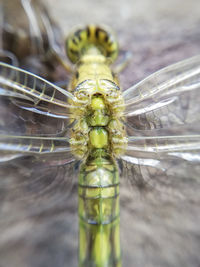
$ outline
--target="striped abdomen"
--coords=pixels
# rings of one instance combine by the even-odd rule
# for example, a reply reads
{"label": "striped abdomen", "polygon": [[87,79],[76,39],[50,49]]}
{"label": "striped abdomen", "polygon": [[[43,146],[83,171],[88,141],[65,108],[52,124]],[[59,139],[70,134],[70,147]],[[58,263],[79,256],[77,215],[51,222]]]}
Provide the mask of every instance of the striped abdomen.
{"label": "striped abdomen", "polygon": [[80,234],[79,267],[92,266],[100,267],[109,266],[120,266],[120,253],[119,230],[119,179],[117,167],[110,157],[104,157],[104,151],[102,151],[102,156],[94,157],[89,157],[86,162],[82,165],[79,177],[79,202]]}

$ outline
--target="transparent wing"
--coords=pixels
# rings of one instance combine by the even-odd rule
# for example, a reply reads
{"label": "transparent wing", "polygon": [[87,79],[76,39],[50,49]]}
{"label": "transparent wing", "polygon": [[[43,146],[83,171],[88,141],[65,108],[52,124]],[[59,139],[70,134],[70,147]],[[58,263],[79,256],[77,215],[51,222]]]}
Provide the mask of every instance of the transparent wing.
{"label": "transparent wing", "polygon": [[166,191],[167,184],[179,183],[185,193],[189,193],[190,189],[186,186],[192,178],[194,183],[199,184],[200,170],[200,107],[199,103],[200,99],[200,56],[196,56],[165,68],[153,74],[123,93],[125,100],[125,112],[128,140],[127,150],[125,154],[122,158],[121,164],[124,171],[124,175],[129,177],[132,183],[136,183],[140,185],[148,184]]}
{"label": "transparent wing", "polygon": [[18,136],[0,135],[0,149],[1,153],[0,158],[0,162],[4,162],[17,157],[21,157],[26,155],[30,156],[34,156],[38,158],[41,157],[42,160],[46,160],[48,158],[54,159],[58,161],[61,160],[68,162],[70,162],[75,159],[71,153],[72,152],[70,146],[69,140],[65,137],[59,137],[55,138],[51,137],[46,137],[24,136]]}
{"label": "transparent wing", "polygon": [[45,159],[47,158],[47,154],[51,157],[60,157],[66,160],[70,160],[74,159],[71,153],[69,139],[67,135],[73,123],[72,114],[69,112],[73,111],[73,106],[68,103],[73,99],[73,96],[65,90],[54,85],[35,75],[15,67],[8,65],[4,63],[0,63],[0,100],[1,106],[0,119],[0,139],[1,161],[5,161],[12,158],[25,155],[33,155],[40,156],[45,154]]}
{"label": "transparent wing", "polygon": [[136,131],[134,136],[129,136],[127,150],[124,156],[122,156],[124,171],[124,175],[129,177],[133,183],[141,184],[148,184],[155,188],[155,187],[159,188],[163,182],[163,188],[169,183],[178,183],[185,182],[185,190],[189,193],[189,188],[187,188],[188,179],[192,179],[200,186],[200,132],[200,127],[191,128],[187,128],[184,126],[176,129],[143,131]]}
{"label": "transparent wing", "polygon": [[127,122],[132,128],[140,130],[147,129],[147,130],[164,128],[169,127],[173,127],[179,125],[198,122],[200,121],[199,111],[200,89],[199,91],[200,83],[200,56],[195,56],[195,57],[179,62],[163,69],[153,74],[134,86],[123,92],[123,96],[125,100],[125,110],[124,114],[127,119]]}
{"label": "transparent wing", "polygon": [[[136,131],[134,136],[128,138],[128,147],[126,153],[119,161],[122,171],[122,178],[120,184],[120,198],[121,202],[120,211],[121,233],[122,247],[126,256],[131,260],[134,258],[129,247],[138,249],[142,254],[145,249],[149,260],[153,250],[152,262],[152,266],[156,266],[160,256],[161,258],[160,262],[164,262],[166,251],[168,252],[166,262],[171,261],[171,256],[176,250],[179,259],[190,262],[191,258],[188,255],[194,256],[193,251],[198,252],[199,242],[196,238],[198,234],[199,225],[200,181],[200,144],[199,125],[193,128],[179,127],[173,131],[164,129],[144,131]],[[187,244],[187,251],[186,256],[182,258],[183,252],[186,247],[181,244]],[[138,256],[139,263],[142,257]],[[172,245],[172,239],[175,245]],[[163,254],[160,254],[162,250]]]}
{"label": "transparent wing", "polygon": [[[41,160],[41,158],[30,157],[19,158],[7,163],[0,164],[0,181],[1,191],[5,194],[1,196],[3,201],[15,201],[19,203],[23,204],[24,208],[30,206],[29,215],[38,212],[42,212],[42,208],[48,207],[55,203],[56,197],[59,199],[60,198],[59,193],[65,192],[66,196],[64,195],[65,199],[72,189],[73,184],[76,184],[78,167],[75,160],[67,161],[60,162],[52,159],[47,159]],[[40,201],[44,205],[43,207],[39,205]],[[9,217],[12,218],[12,212]],[[3,179],[4,176],[7,179]],[[35,200],[35,203],[32,201]],[[20,214],[17,215],[20,217]]]}
{"label": "transparent wing", "polygon": [[[72,96],[61,89],[30,73],[12,67],[1,63],[0,108],[0,208],[1,212],[0,221],[0,234],[2,238],[0,242],[0,255],[2,259],[1,263],[6,266],[9,265],[25,266],[27,261],[36,266],[41,263],[41,258],[36,256],[40,254],[37,250],[43,244],[54,251],[62,245],[62,239],[65,234],[71,241],[76,235],[77,231],[76,227],[77,197],[76,183],[77,179],[78,165],[72,153],[66,131],[71,123],[69,119],[69,107],[71,107],[68,103]],[[74,247],[78,245],[66,241],[66,250],[70,253],[75,250]],[[49,252],[43,251],[42,255],[49,257]],[[19,261],[15,258],[15,253],[21,256]],[[70,261],[77,259],[74,254]],[[55,233],[54,229],[61,229]],[[71,262],[70,264],[77,265]]]}
{"label": "transparent wing", "polygon": [[1,119],[0,128],[4,134],[21,134],[26,135],[33,134],[54,135],[62,132],[73,122],[73,112],[75,107],[69,102],[75,99],[72,94],[61,88],[33,74],[18,68],[8,65],[4,63],[0,63],[0,99],[1,105],[0,107],[1,111],[0,115]]}

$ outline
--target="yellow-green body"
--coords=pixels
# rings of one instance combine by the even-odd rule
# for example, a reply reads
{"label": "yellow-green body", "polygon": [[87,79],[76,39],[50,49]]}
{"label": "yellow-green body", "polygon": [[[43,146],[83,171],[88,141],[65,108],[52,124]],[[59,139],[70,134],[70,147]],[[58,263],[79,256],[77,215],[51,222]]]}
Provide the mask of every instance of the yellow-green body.
{"label": "yellow-green body", "polygon": [[119,234],[119,178],[117,169],[114,163],[110,157],[105,155],[97,157],[89,157],[84,165],[82,165],[79,180],[79,211],[80,225],[79,232],[80,230],[79,257],[79,266],[95,266],[99,267],[108,266],[110,267],[115,266],[120,266],[121,257],[120,257]]}
{"label": "yellow-green body", "polygon": [[[67,46],[68,55],[72,62],[77,63],[75,74],[71,82],[71,90],[78,101],[74,101],[73,105],[78,107],[72,111],[76,121],[71,133],[71,146],[77,158],[82,158],[83,162],[81,166],[79,178],[79,207],[80,229],[79,252],[79,267],[117,267],[121,266],[120,246],[119,237],[119,176],[115,158],[122,153],[125,148],[126,142],[126,138],[125,131],[121,122],[123,101],[117,78],[112,72],[109,64],[116,58],[118,51],[116,42],[111,35],[104,30],[93,25],[91,25],[81,30],[77,30],[74,34],[69,37]],[[82,105],[80,108],[80,101]]]}

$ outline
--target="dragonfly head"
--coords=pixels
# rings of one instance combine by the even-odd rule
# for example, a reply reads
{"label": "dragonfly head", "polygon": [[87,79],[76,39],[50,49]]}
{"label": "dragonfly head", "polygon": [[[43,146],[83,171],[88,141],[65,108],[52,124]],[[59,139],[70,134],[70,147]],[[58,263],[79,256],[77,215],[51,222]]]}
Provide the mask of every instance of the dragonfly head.
{"label": "dragonfly head", "polygon": [[97,25],[87,25],[89,26],[82,27],[77,29],[71,33],[68,37],[66,41],[66,49],[68,57],[71,61],[72,63],[76,63],[80,60],[82,56],[89,53],[90,54],[92,50],[95,50],[107,58],[110,58],[112,62],[117,58],[118,54],[118,43],[114,35],[111,30],[106,27],[102,27]]}

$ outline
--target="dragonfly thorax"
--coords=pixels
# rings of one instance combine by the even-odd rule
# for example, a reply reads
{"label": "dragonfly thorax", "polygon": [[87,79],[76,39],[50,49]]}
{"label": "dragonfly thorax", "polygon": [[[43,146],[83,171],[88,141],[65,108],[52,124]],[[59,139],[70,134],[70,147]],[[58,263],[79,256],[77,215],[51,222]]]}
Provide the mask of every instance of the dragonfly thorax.
{"label": "dragonfly thorax", "polygon": [[[106,95],[96,93],[88,97],[88,104],[85,108],[85,114],[77,114],[78,118],[76,124],[72,130],[71,139],[71,145],[74,151],[76,156],[81,157],[85,157],[93,151],[99,149],[103,149],[109,153],[114,155],[118,155],[122,153],[126,145],[125,131],[122,122],[117,118],[116,113],[112,108],[113,103],[108,101]],[[115,99],[115,101],[119,101],[119,99]]]}
{"label": "dragonfly thorax", "polygon": [[[77,86],[74,91],[74,95],[77,100],[78,104],[80,100],[83,104],[83,105],[89,107],[94,105],[94,96],[99,95],[101,95],[101,99],[103,99],[104,107],[105,105],[109,108],[110,112],[118,116],[122,115],[123,107],[123,99],[121,93],[118,86],[114,81],[105,79],[90,79],[84,81]],[[95,105],[97,104],[96,102]]]}

